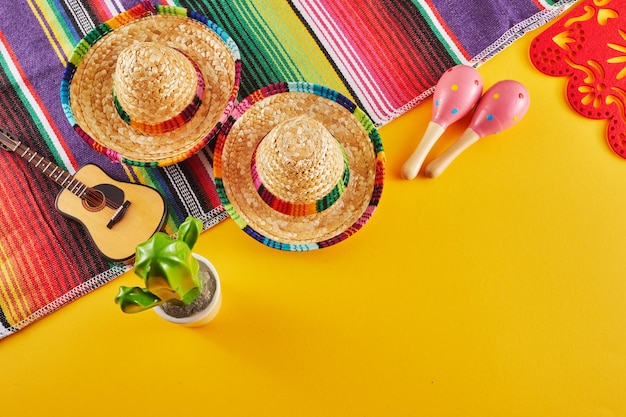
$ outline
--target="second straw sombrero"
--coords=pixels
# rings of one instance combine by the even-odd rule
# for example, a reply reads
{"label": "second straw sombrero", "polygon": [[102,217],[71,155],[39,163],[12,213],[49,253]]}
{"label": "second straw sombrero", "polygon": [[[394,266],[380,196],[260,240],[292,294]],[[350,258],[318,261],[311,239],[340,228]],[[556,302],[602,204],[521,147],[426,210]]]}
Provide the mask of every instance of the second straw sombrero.
{"label": "second straw sombrero", "polygon": [[75,49],[66,68],[61,86],[61,98],[64,111],[72,126],[88,144],[114,161],[143,166],[165,166],[184,160],[199,150],[214,138],[234,106],[239,88],[241,61],[237,45],[223,30],[200,14],[180,7],[152,5],[150,1],[143,2],[100,25],[82,39]]}
{"label": "second straw sombrero", "polygon": [[335,91],[322,86],[305,83],[281,83],[266,87],[250,95],[235,108],[218,136],[214,158],[214,171],[217,190],[224,206],[237,225],[256,240],[268,246],[282,250],[301,251],[322,248],[341,242],[358,231],[369,220],[377,206],[382,192],[385,170],[385,158],[380,136],[368,116],[347,98]]}

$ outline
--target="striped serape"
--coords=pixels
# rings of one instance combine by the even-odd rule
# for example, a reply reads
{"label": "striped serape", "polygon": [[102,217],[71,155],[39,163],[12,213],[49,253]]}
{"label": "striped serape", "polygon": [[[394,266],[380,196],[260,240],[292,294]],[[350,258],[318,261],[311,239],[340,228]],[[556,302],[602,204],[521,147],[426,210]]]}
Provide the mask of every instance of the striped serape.
{"label": "striped serape", "polygon": [[[438,0],[154,0],[160,4],[184,7],[202,13],[227,31],[239,46],[243,63],[239,99],[263,86],[280,82],[305,81],[329,87],[354,100],[380,127],[428,98],[437,79],[446,69],[460,62],[478,66],[528,31],[542,25],[561,13],[576,0],[474,0],[460,1]],[[172,234],[188,214],[202,219],[206,229],[227,217],[217,197],[212,174],[211,145],[187,161],[168,167],[150,169],[113,164],[82,141],[67,121],[60,105],[59,88],[65,66],[77,42],[98,24],[137,4],[139,0],[25,0],[0,2],[0,126],[14,133],[24,144],[72,174],[88,163],[96,163],[115,179],[151,185],[165,197],[169,212],[166,228]],[[96,251],[82,227],[53,210],[58,187],[16,154],[0,152],[0,339],[7,336],[120,275],[130,267],[108,262]]]}

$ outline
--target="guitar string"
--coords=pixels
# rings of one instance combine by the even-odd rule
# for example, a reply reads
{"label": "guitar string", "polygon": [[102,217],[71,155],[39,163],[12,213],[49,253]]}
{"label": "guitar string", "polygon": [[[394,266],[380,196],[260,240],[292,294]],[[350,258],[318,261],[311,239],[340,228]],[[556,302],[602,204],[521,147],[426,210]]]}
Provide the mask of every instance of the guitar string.
{"label": "guitar string", "polygon": [[[86,201],[90,207],[98,207],[103,200],[105,205],[114,210],[119,209],[120,204],[107,198],[105,194],[92,188],[87,186],[83,183],[51,162],[36,152],[25,146],[20,143],[17,150],[23,150],[21,156],[25,158],[29,156],[28,162],[33,163],[35,167],[39,169],[50,178],[54,180],[59,184],[69,190],[80,198]],[[50,166],[54,167],[51,173],[45,172]],[[39,155],[40,160],[35,163],[31,162]],[[49,162],[44,168],[39,166],[43,162]],[[52,178],[54,174],[58,169],[59,173],[56,178]],[[62,174],[65,174],[63,181],[59,182]],[[79,194],[84,194],[84,196],[77,194],[77,189],[82,190]],[[69,189],[71,185],[74,189]]]}

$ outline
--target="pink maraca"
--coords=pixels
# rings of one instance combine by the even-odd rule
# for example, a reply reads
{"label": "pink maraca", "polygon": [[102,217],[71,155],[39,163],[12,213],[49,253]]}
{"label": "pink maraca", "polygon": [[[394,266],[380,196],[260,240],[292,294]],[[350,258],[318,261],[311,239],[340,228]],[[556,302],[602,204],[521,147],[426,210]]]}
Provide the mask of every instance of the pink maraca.
{"label": "pink maraca", "polygon": [[514,125],[526,114],[530,103],[529,93],[521,83],[513,80],[504,80],[495,84],[485,92],[477,107],[469,126],[458,140],[436,159],[429,164],[425,171],[426,175],[432,178],[436,177],[463,151],[482,137],[497,133]]}
{"label": "pink maraca", "polygon": [[483,81],[477,70],[472,67],[464,65],[457,65],[444,73],[439,80],[435,88],[433,100],[432,117],[420,143],[403,167],[401,174],[406,179],[412,179],[416,177],[429,151],[448,126],[468,114],[481,96],[483,88]]}

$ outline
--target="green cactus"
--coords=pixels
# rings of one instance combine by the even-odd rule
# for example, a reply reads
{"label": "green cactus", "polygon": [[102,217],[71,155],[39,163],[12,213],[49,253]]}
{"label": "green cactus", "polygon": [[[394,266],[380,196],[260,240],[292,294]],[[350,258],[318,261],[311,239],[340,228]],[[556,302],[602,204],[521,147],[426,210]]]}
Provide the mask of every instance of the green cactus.
{"label": "green cactus", "polygon": [[176,239],[172,238],[163,232],[157,232],[147,241],[137,246],[134,269],[135,274],[144,280],[145,288],[120,286],[119,294],[115,297],[115,301],[125,313],[136,313],[156,306],[166,302],[178,303],[188,305],[200,295],[202,287],[202,283],[199,277],[199,264],[192,254],[192,250],[202,230],[202,222],[190,216],[180,225]]}

